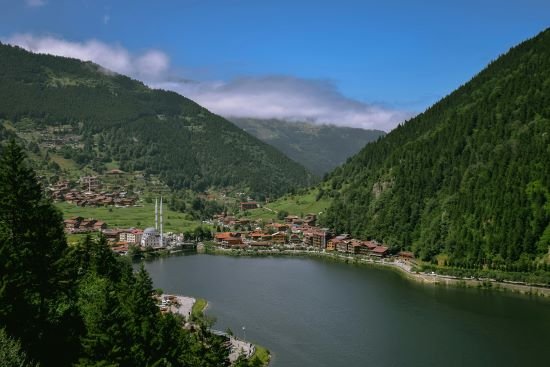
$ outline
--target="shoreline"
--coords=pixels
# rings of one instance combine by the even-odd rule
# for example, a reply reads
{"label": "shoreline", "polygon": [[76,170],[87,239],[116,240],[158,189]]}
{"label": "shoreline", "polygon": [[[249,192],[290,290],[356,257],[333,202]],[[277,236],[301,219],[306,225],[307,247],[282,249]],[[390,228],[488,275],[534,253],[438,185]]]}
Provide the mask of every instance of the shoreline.
{"label": "shoreline", "polygon": [[[193,325],[194,319],[199,313],[204,316],[210,303],[205,299],[196,297],[186,296],[178,294],[168,294],[164,293],[160,295],[160,299],[165,300],[170,300],[171,304],[165,307],[167,312],[181,315],[184,319],[184,328]],[[209,329],[214,334],[226,337],[231,345],[229,360],[233,365],[242,354],[247,359],[251,360],[257,357],[264,367],[270,366],[271,354],[267,348],[249,341],[240,339],[235,336],[219,330]],[[257,356],[256,353],[263,354],[262,356]]]}
{"label": "shoreline", "polygon": [[511,292],[515,294],[520,294],[524,296],[534,296],[544,298],[550,298],[550,287],[543,287],[534,285],[522,284],[491,279],[462,278],[437,274],[430,274],[414,272],[411,265],[407,264],[403,261],[387,261],[381,260],[377,261],[370,259],[315,251],[266,251],[261,253],[255,252],[244,252],[241,250],[223,249],[217,248],[207,250],[206,254],[233,256],[257,257],[274,256],[291,257],[295,256],[313,258],[321,258],[340,262],[371,266],[376,266],[382,268],[396,271],[406,279],[425,285],[432,286],[438,286],[462,288],[475,288],[499,291],[500,292]]}

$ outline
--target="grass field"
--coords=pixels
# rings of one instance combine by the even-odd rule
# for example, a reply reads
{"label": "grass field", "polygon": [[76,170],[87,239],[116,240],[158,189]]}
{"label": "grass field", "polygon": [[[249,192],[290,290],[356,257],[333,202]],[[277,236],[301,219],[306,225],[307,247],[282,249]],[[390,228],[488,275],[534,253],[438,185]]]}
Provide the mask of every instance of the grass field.
{"label": "grass field", "polygon": [[204,310],[205,309],[207,305],[207,301],[205,299],[199,298],[198,298],[192,307],[192,314],[193,318],[199,318],[204,315],[203,314]]}
{"label": "grass field", "polygon": [[[99,220],[105,221],[110,228],[128,228],[132,227],[143,228],[154,226],[154,204],[144,203],[142,207],[130,207],[126,208],[108,207],[100,207],[96,208],[90,207],[81,207],[68,203],[63,202],[55,204],[63,213],[65,219],[75,216],[81,216],[85,218],[93,218]],[[170,210],[164,206],[164,228],[166,232],[175,232],[179,233],[189,229],[193,229],[200,225],[199,221],[192,220],[185,214]]]}
{"label": "grass field", "polygon": [[[82,241],[88,234],[67,234],[66,236],[68,245],[73,245],[78,243]],[[93,239],[97,239],[99,235],[99,232],[91,232],[89,234]]]}
{"label": "grass field", "polygon": [[50,153],[50,158],[59,165],[61,169],[66,170],[70,170],[68,171],[75,170],[75,171],[79,170],[78,166],[73,160],[67,159],[57,154]]}
{"label": "grass field", "polygon": [[269,351],[265,348],[259,345],[255,344],[255,351],[252,357],[251,356],[252,359],[256,358],[260,361],[262,366],[268,366],[270,359],[270,355]]}
{"label": "grass field", "polygon": [[271,203],[266,204],[264,207],[247,211],[245,217],[252,219],[276,220],[278,212],[283,211],[287,212],[291,215],[295,215],[299,216],[311,213],[318,215],[326,210],[330,205],[330,200],[325,197],[316,202],[316,197],[318,193],[318,188],[310,189],[306,194],[300,195],[287,195]]}

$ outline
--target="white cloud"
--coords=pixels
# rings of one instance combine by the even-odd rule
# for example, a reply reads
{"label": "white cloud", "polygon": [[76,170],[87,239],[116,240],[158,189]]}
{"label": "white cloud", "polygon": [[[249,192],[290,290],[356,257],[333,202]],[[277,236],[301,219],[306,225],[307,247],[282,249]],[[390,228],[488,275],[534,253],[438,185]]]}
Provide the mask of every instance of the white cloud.
{"label": "white cloud", "polygon": [[91,40],[84,42],[73,42],[50,36],[42,36],[38,37],[30,34],[17,34],[5,39],[7,43],[13,44],[34,52],[75,58],[87,61],[92,61],[102,66],[107,69],[139,79],[150,80],[160,80],[164,73],[168,72],[169,64],[169,59],[167,55],[157,50],[149,50],[137,55],[133,55],[128,51],[122,47],[117,45],[111,45],[95,40]]}
{"label": "white cloud", "polygon": [[327,81],[302,79],[286,76],[265,76],[267,77],[242,78],[227,82],[194,83],[190,82],[166,82],[152,83],[156,87],[176,91],[207,107],[215,113],[228,117],[276,118],[291,121],[307,121],[320,124],[330,124],[357,127],[368,129],[374,128],[389,131],[412,114],[377,105],[363,103],[344,96],[338,91],[334,84]]}
{"label": "white cloud", "polygon": [[40,7],[46,5],[47,2],[44,0],[25,0],[26,5],[29,7]]}
{"label": "white cloud", "polygon": [[108,44],[95,40],[83,42],[73,42],[49,36],[34,36],[30,34],[19,34],[8,38],[5,42],[17,45],[34,52],[51,54],[76,58],[97,63],[106,68],[141,80],[153,87],[175,91],[193,100],[218,114],[229,117],[277,118],[292,121],[309,121],[314,123],[380,129],[388,131],[407,118],[412,117],[410,113],[385,107],[377,104],[369,104],[351,99],[341,94],[332,82],[320,80],[312,80],[286,76],[272,76],[239,78],[231,81],[191,81],[183,79],[183,75],[170,66],[170,58],[162,51],[150,50],[134,55],[121,46]]}

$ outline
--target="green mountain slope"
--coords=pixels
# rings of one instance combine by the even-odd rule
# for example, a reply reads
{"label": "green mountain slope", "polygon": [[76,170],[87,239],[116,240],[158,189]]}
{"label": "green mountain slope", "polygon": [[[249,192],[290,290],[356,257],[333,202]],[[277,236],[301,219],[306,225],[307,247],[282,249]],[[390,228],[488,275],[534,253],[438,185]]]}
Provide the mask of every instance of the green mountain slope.
{"label": "green mountain slope", "polygon": [[542,258],[549,252],[550,234],[550,29],[521,44],[493,62],[469,82],[421,114],[392,131],[384,138],[368,145],[347,164],[335,170],[327,182],[337,191],[333,203],[326,216],[326,223],[340,231],[381,239],[397,247],[412,249],[424,259],[446,259],[447,263],[456,266],[530,270],[542,265]]}
{"label": "green mountain slope", "polygon": [[215,115],[188,99],[172,92],[150,89],[143,84],[127,77],[109,72],[92,63],[54,56],[33,54],[16,47],[0,45],[0,119],[7,119],[16,127],[30,122],[34,130],[55,126],[72,126],[76,142],[64,148],[65,155],[69,155],[83,167],[101,170],[113,160],[124,171],[144,171],[148,174],[160,175],[161,179],[173,189],[187,188],[203,190],[209,187],[232,187],[258,194],[278,195],[293,187],[311,184],[313,177],[305,169],[270,146],[251,136],[219,116]]}
{"label": "green mountain slope", "polygon": [[357,128],[341,127],[330,125],[315,125],[304,122],[289,122],[274,119],[268,120],[245,118],[232,118],[229,120],[244,130],[276,148],[317,175],[322,176],[342,164],[350,157],[358,152],[369,142],[374,141],[385,134],[382,130],[366,130]]}

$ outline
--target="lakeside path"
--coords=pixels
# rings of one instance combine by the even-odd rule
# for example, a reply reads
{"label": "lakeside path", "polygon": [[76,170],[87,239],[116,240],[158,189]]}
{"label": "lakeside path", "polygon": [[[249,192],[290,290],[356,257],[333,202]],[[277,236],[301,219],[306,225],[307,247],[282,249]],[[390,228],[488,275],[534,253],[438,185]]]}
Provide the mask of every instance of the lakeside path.
{"label": "lakeside path", "polygon": [[379,260],[375,260],[370,258],[356,257],[347,255],[315,251],[291,250],[280,251],[268,250],[259,250],[255,252],[249,251],[237,251],[230,249],[216,248],[212,254],[217,254],[235,256],[302,256],[314,258],[323,258],[346,262],[352,262],[356,264],[363,264],[383,267],[396,270],[408,279],[429,285],[449,286],[491,289],[499,291],[509,291],[524,295],[546,297],[550,298],[550,288],[509,281],[498,281],[494,279],[482,278],[463,278],[433,273],[423,273],[412,271],[412,265],[405,261],[399,260],[391,261],[383,259]]}
{"label": "lakeside path", "polygon": [[[193,307],[197,301],[196,298],[178,295],[162,294],[160,299],[169,303],[167,311],[172,313],[181,315],[189,323],[193,311]],[[232,364],[238,359],[240,355],[244,355],[247,358],[251,358],[254,354],[256,350],[254,344],[246,341],[240,340],[233,336],[221,331],[212,329],[211,333],[227,337],[231,345],[230,349],[229,360]],[[202,311],[203,313],[206,309],[208,302]]]}
{"label": "lakeside path", "polygon": [[188,321],[191,315],[193,306],[197,300],[195,298],[175,295],[162,294],[161,299],[166,300],[173,299],[169,306],[168,310],[169,312],[183,316],[186,321]]}

